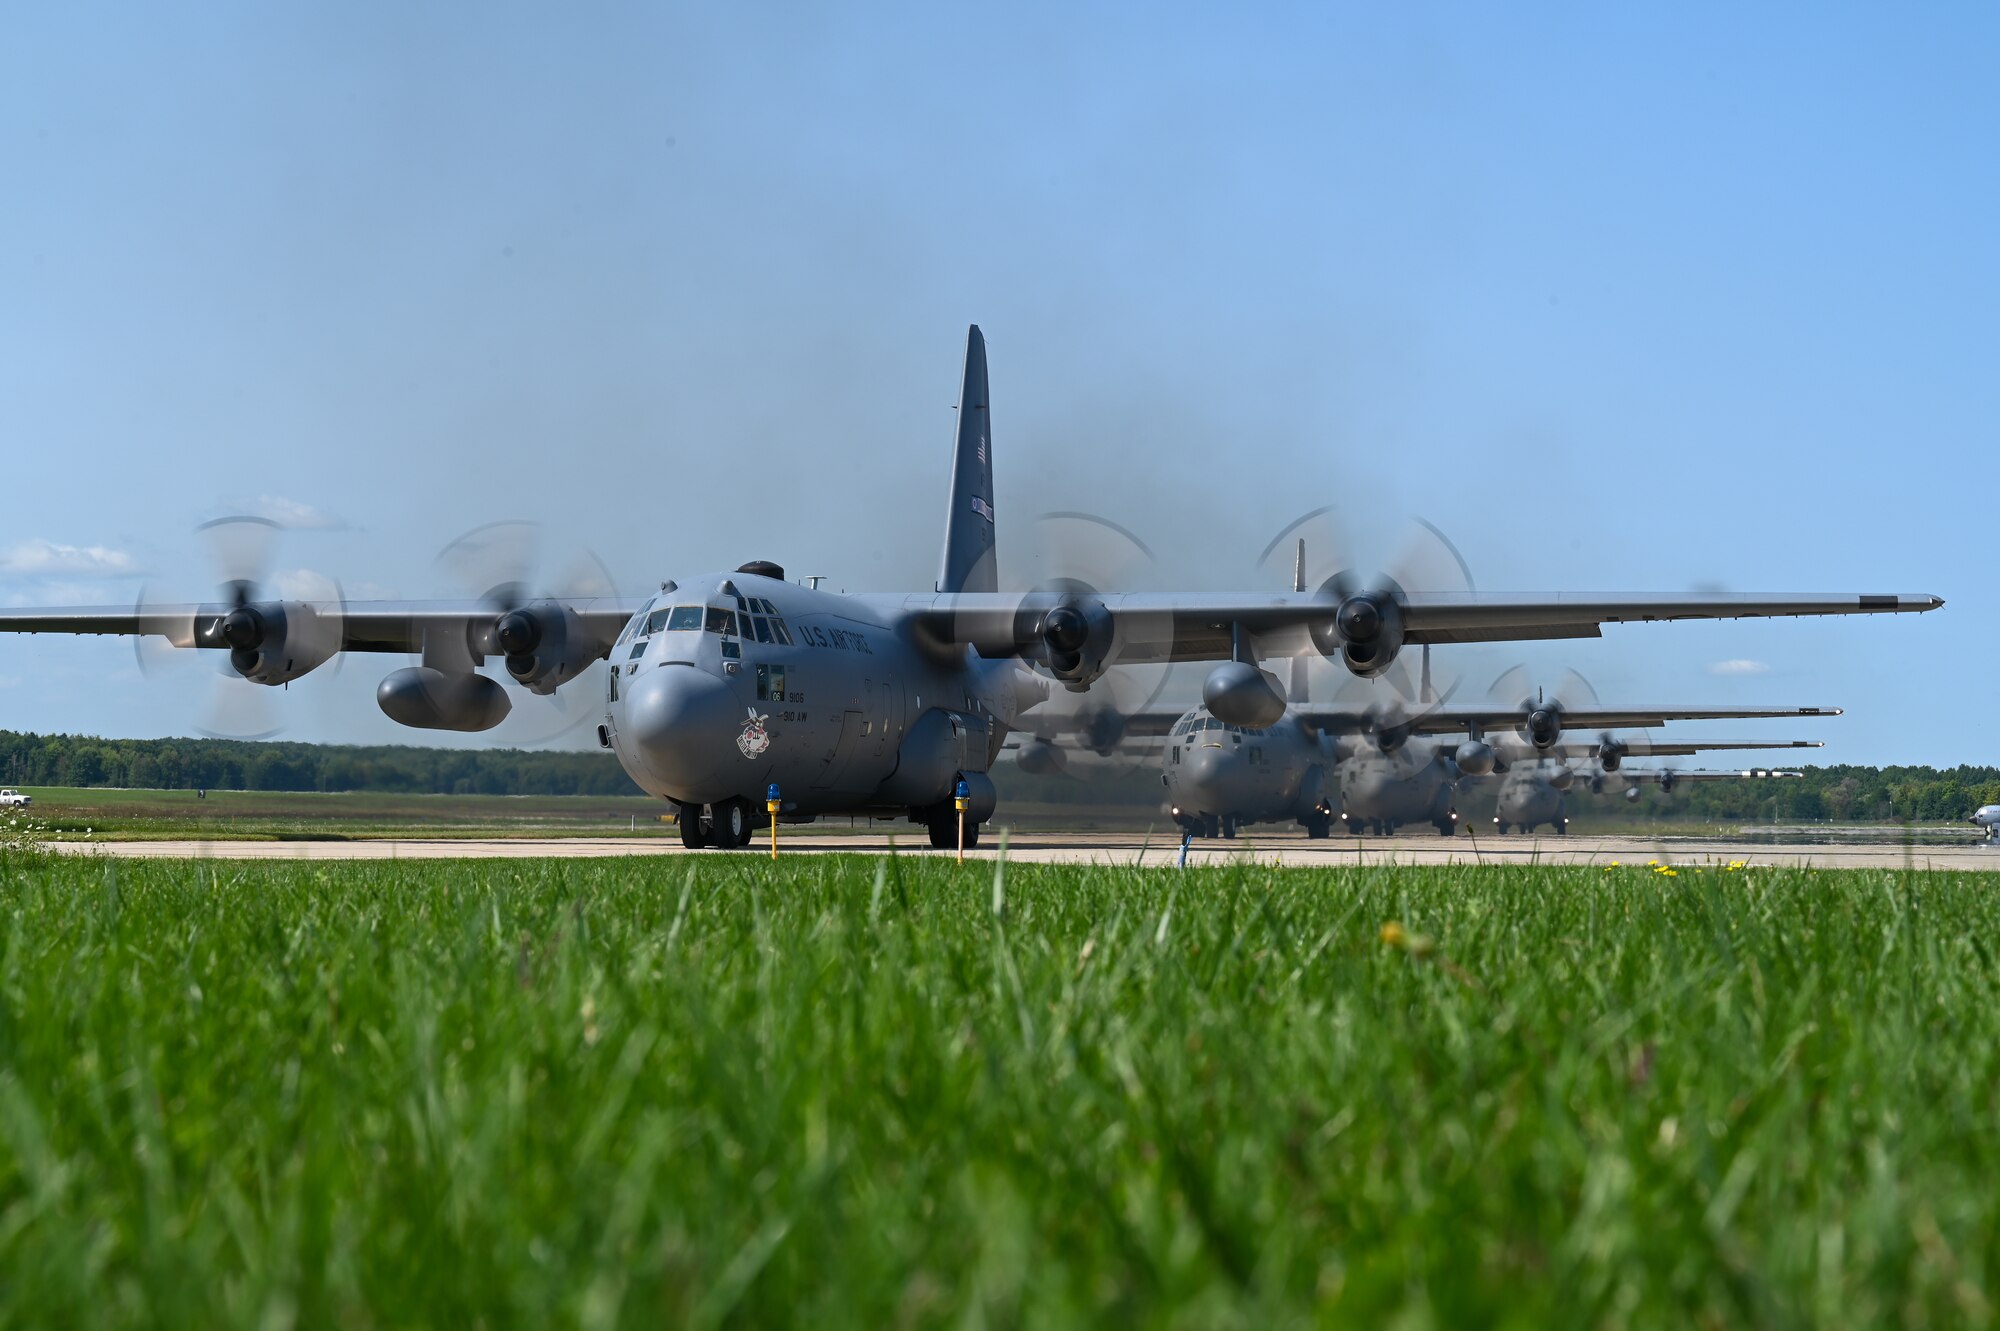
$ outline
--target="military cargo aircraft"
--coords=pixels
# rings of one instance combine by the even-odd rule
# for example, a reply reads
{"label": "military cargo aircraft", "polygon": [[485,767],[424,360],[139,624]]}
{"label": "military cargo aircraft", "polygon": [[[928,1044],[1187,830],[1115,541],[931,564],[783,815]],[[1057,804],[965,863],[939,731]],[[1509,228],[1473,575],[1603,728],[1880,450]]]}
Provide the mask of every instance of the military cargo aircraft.
{"label": "military cargo aircraft", "polygon": [[[1520,814],[1508,821],[1518,824],[1529,811],[1561,806],[1561,796],[1580,780],[1594,791],[1601,791],[1610,772],[1635,782],[1658,780],[1667,791],[1681,774],[1671,769],[1635,769],[1622,766],[1626,757],[1681,756],[1713,751],[1819,748],[1822,741],[1657,740],[1647,735],[1606,733],[1586,743],[1559,743],[1541,751],[1518,743],[1499,743],[1491,773],[1503,776],[1500,802],[1519,801]],[[1398,755],[1364,750],[1343,761],[1337,770],[1340,789],[1340,826],[1345,831],[1390,834],[1407,824],[1428,823],[1444,835],[1453,835],[1461,822],[1453,796],[1465,781],[1480,779],[1460,769],[1447,745],[1408,746]],[[1811,709],[1822,715],[1838,715],[1838,709]],[[1637,785],[1627,788],[1627,798],[1637,799]],[[1550,821],[1546,814],[1534,821]]]}
{"label": "military cargo aircraft", "polygon": [[[1460,824],[1453,795],[1462,780],[1535,767],[1553,754],[1562,774],[1572,772],[1563,757],[1604,755],[1614,771],[1625,753],[1682,754],[1710,748],[1805,747],[1811,742],[1658,742],[1606,733],[1587,743],[1552,744],[1545,749],[1498,737],[1430,744],[1413,736],[1460,729],[1473,709],[1412,720],[1401,736],[1367,728],[1370,719],[1345,710],[1293,707],[1273,727],[1235,727],[1198,708],[1175,721],[1161,770],[1174,821],[1197,836],[1233,836],[1239,827],[1257,822],[1297,822],[1314,838],[1336,829],[1390,834],[1407,824],[1426,823],[1451,836]],[[1834,708],[1654,708],[1645,711],[1647,726],[1675,719],[1718,719],[1839,715]],[[1633,709],[1606,710],[1594,725],[1632,725]],[[1476,721],[1497,730],[1505,715],[1482,707]],[[1552,766],[1539,784],[1570,782]]]}
{"label": "military cargo aircraft", "polygon": [[1973,825],[1984,829],[1986,842],[2000,841],[2000,805],[1989,804],[1979,807],[1967,820]]}
{"label": "military cargo aircraft", "polygon": [[381,710],[402,725],[475,732],[496,726],[512,706],[506,687],[481,669],[498,656],[508,680],[536,695],[556,693],[601,659],[610,663],[599,736],[642,788],[675,804],[687,845],[744,846],[774,797],[784,822],[843,812],[910,818],[943,845],[956,837],[956,799],[964,799],[968,840],[993,816],[996,799],[988,771],[1007,729],[1055,683],[1083,692],[1119,663],[1211,662],[1202,692],[1208,715],[1229,726],[1270,729],[1286,714],[1285,697],[1263,660],[1320,653],[1362,676],[1380,675],[1411,644],[1596,637],[1605,623],[1930,611],[1943,603],[1932,594],[1532,595],[1415,592],[1330,578],[1315,590],[1286,593],[1121,593],[1061,580],[1017,594],[999,591],[987,359],[977,326],[968,332],[939,574],[930,592],[866,595],[799,586],[767,559],[667,581],[649,598],[543,595],[511,584],[458,600],[400,602],[284,599],[242,580],[198,605],[0,610],[0,632],[155,635],[175,646],[217,652],[242,679],[274,687],[302,677],[344,651],[419,655],[419,662],[390,672],[376,691]]}
{"label": "military cargo aircraft", "polygon": [[[1566,795],[1582,777],[1566,761],[1551,759],[1518,764],[1503,778],[1492,822],[1496,833],[1518,832],[1530,833],[1546,822],[1559,836],[1567,833]],[[1618,775],[1628,783],[1625,793],[1629,801],[1639,798],[1641,783],[1657,783],[1664,793],[1670,793],[1676,784],[1686,781],[1801,778],[1804,773],[1763,769],[1709,770],[1641,769],[1623,768]],[[1689,752],[1694,750],[1671,747],[1657,752]],[[1802,742],[1778,747],[1808,747]]]}

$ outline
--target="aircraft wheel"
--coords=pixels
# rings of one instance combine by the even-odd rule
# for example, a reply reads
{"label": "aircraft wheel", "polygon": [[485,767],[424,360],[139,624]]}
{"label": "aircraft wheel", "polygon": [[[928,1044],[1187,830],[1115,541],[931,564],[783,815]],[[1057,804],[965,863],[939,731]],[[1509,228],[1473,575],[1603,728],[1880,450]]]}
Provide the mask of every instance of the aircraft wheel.
{"label": "aircraft wheel", "polygon": [[688,849],[701,849],[706,843],[702,826],[701,805],[682,803],[677,805],[677,817],[682,845]]}
{"label": "aircraft wheel", "polygon": [[1567,819],[1559,820],[1552,824],[1557,835],[1563,836],[1567,836]]}
{"label": "aircraft wheel", "polygon": [[1435,826],[1441,836],[1450,837],[1454,835],[1457,829],[1456,821],[1445,819],[1438,822]]}
{"label": "aircraft wheel", "polygon": [[748,845],[752,834],[747,803],[740,799],[730,799],[712,806],[709,844],[719,849],[733,849]]}
{"label": "aircraft wheel", "polygon": [[1331,820],[1329,815],[1316,813],[1308,816],[1303,822],[1309,839],[1324,839],[1329,836]]}
{"label": "aircraft wheel", "polygon": [[[964,846],[969,849],[978,846],[982,824],[969,822],[965,825]],[[956,845],[956,829],[955,824],[953,829],[954,837],[954,848]]]}
{"label": "aircraft wheel", "polygon": [[955,814],[949,816],[937,815],[929,819],[926,824],[931,846],[938,849],[953,849],[957,845]]}
{"label": "aircraft wheel", "polygon": [[1504,821],[1496,819],[1495,826],[1495,835],[1506,835],[1509,825]]}
{"label": "aircraft wheel", "polygon": [[1216,816],[1210,815],[1203,818],[1202,829],[1199,834],[1205,838],[1213,839],[1221,836],[1221,824]]}

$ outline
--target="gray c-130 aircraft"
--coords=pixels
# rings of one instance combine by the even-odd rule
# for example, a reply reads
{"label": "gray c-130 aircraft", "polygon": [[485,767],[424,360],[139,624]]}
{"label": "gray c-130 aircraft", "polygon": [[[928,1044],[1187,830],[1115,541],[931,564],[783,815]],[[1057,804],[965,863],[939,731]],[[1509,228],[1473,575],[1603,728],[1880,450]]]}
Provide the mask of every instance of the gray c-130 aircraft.
{"label": "gray c-130 aircraft", "polygon": [[[1536,763],[1543,757],[1587,753],[1617,770],[1625,753],[1675,753],[1738,746],[1737,742],[1675,742],[1611,735],[1610,728],[1660,725],[1676,720],[1836,716],[1839,708],[1603,706],[1565,709],[1551,728],[1531,732],[1529,714],[1492,704],[1438,705],[1386,725],[1378,712],[1350,705],[1290,704],[1277,722],[1261,728],[1234,725],[1199,708],[1177,717],[1169,731],[1161,769],[1175,823],[1198,836],[1232,836],[1240,825],[1258,822],[1297,822],[1313,838],[1326,837],[1334,827],[1390,833],[1403,823],[1426,822],[1448,836],[1458,827],[1451,794],[1460,780]],[[1562,742],[1563,727],[1604,731],[1588,742]],[[1464,730],[1471,736],[1459,742],[1424,743],[1416,737]],[[1487,734],[1520,725],[1520,738]]]}
{"label": "gray c-130 aircraft", "polygon": [[[1599,772],[1577,772],[1562,758],[1516,764],[1501,781],[1492,822],[1495,833],[1530,833],[1545,822],[1559,835],[1567,833],[1566,796],[1580,780],[1596,793],[1602,790],[1604,770],[1600,763]],[[1612,768],[1626,784],[1625,797],[1636,802],[1642,784],[1655,783],[1667,794],[1680,782],[1784,778],[1802,778],[1801,772],[1759,768],[1728,770],[1653,768]],[[1664,745],[1651,750],[1658,755],[1676,755],[1721,748],[1819,747],[1803,741],[1785,745],[1733,744]]]}
{"label": "gray c-130 aircraft", "polygon": [[500,723],[511,704],[498,680],[480,671],[497,655],[515,683],[544,696],[568,685],[597,659],[613,666],[600,736],[640,787],[676,805],[687,845],[743,846],[764,821],[767,787],[779,786],[782,822],[841,812],[910,818],[944,846],[956,837],[955,791],[964,784],[968,840],[992,816],[997,798],[987,773],[1008,728],[1055,683],[1082,692],[1120,663],[1215,662],[1203,689],[1211,712],[1238,725],[1271,725],[1286,703],[1263,659],[1324,654],[1364,677],[1381,674],[1409,644],[1598,637],[1603,623],[1930,611],[1943,603],[1935,595],[1849,594],[1539,595],[1407,592],[1396,586],[1353,587],[1333,577],[1312,592],[1118,594],[1069,581],[1003,594],[997,577],[992,442],[985,342],[976,325],[968,333],[940,574],[930,593],[847,594],[796,585],[767,560],[669,582],[652,598],[531,596],[497,586],[488,596],[434,601],[289,601],[234,582],[213,602],[133,609],[69,608],[0,610],[0,632],[155,635],[176,646],[221,652],[240,677],[270,687],[297,679],[344,651],[421,655],[380,682],[377,703],[396,722],[422,728],[480,732]]}

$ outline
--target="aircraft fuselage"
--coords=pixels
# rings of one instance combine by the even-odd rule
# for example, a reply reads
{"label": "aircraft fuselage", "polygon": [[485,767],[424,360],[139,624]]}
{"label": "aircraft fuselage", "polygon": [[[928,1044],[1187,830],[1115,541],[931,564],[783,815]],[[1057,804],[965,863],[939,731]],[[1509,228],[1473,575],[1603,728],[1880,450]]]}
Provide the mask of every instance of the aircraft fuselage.
{"label": "aircraft fuselage", "polygon": [[1458,774],[1445,755],[1442,746],[1409,742],[1388,753],[1363,740],[1338,766],[1341,819],[1350,830],[1360,831],[1365,825],[1388,831],[1405,824],[1429,823],[1446,833],[1454,829],[1453,793]]}
{"label": "aircraft fuselage", "polygon": [[1334,758],[1330,743],[1288,715],[1267,728],[1227,725],[1202,708],[1183,715],[1170,732],[1162,760],[1163,779],[1175,819],[1180,825],[1202,832],[1258,822],[1301,822],[1309,828],[1324,827],[1326,774]]}
{"label": "aircraft fuselage", "polygon": [[1495,823],[1500,829],[1530,831],[1545,823],[1558,832],[1566,830],[1565,796],[1551,783],[1539,760],[1515,763],[1503,780],[1496,800]]}
{"label": "aircraft fuselage", "polygon": [[1014,660],[983,660],[964,647],[942,651],[919,642],[901,596],[855,596],[807,588],[773,577],[738,571],[671,584],[636,614],[611,650],[603,736],[640,788],[683,806],[710,807],[741,799],[762,823],[768,786],[779,786],[783,820],[833,812],[909,813],[951,801],[958,780],[968,779],[990,815],[990,783],[984,779],[1012,720],[1042,685]]}

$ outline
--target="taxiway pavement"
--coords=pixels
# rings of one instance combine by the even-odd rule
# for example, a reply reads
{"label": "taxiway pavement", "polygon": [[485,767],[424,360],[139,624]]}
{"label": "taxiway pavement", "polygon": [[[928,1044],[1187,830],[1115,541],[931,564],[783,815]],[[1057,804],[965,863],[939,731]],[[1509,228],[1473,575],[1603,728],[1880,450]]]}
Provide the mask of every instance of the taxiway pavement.
{"label": "taxiway pavement", "polygon": [[[1733,839],[1565,836],[1485,838],[1424,836],[1344,838],[1315,841],[1294,835],[1194,841],[1188,849],[1189,865],[1213,865],[1242,861],[1283,866],[1576,864],[1585,865],[1728,865],[1979,871],[2000,871],[2000,850],[1969,839],[1962,843],[1858,842],[1850,838],[1827,842],[1775,844]],[[534,839],[409,839],[330,841],[138,841],[59,844],[63,851],[118,857],[336,861],[717,855],[724,852],[684,850],[675,838],[576,838]],[[1180,842],[1136,833],[1031,833],[1009,837],[1005,852],[1010,860],[1031,863],[1111,863],[1162,867],[1179,862]],[[943,856],[920,836],[891,836],[885,832],[833,835],[780,831],[780,853],[903,853]],[[966,858],[991,859],[1001,853],[999,838],[990,834]],[[769,853],[761,839],[753,847],[731,853],[749,858]]]}

